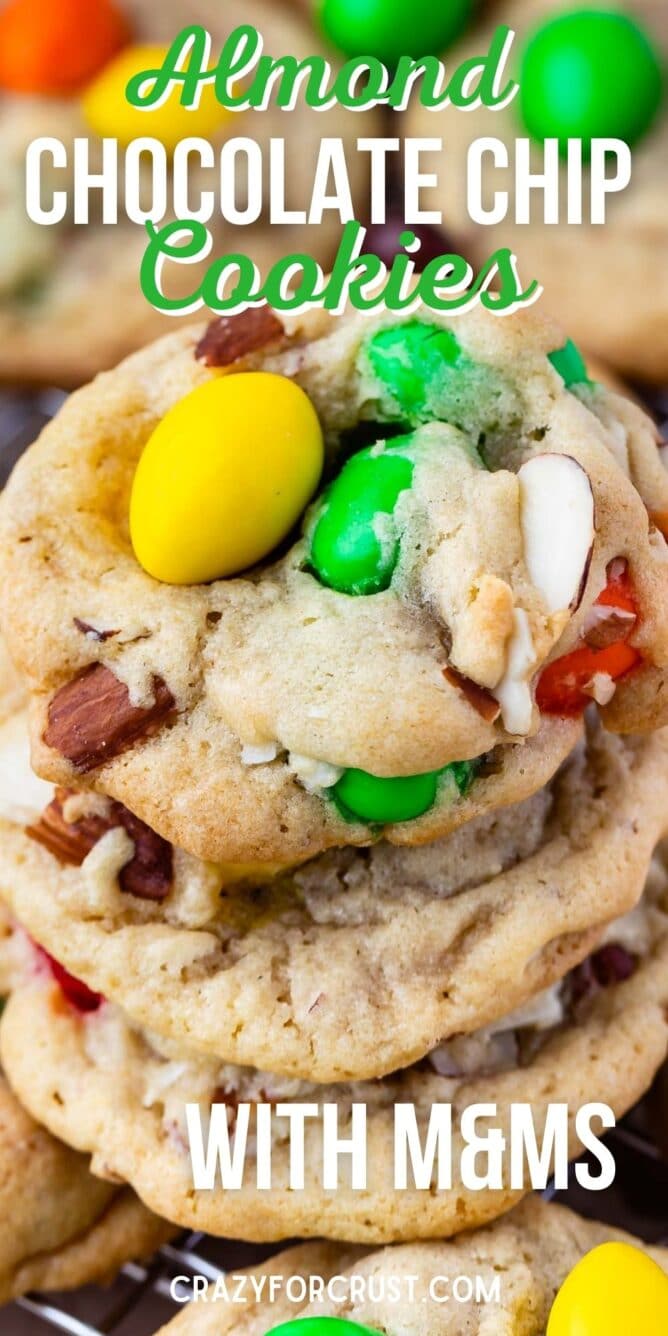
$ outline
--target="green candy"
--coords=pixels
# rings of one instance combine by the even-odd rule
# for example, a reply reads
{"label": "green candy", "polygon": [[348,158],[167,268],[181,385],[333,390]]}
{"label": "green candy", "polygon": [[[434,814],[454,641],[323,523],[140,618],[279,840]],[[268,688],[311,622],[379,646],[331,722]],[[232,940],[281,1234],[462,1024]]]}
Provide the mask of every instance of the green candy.
{"label": "green candy", "polygon": [[389,824],[415,819],[431,808],[435,802],[440,771],[436,771],[414,776],[390,778],[380,778],[358,769],[347,769],[332,790],[334,800],[344,816],[354,818],[370,824]]}
{"label": "green candy", "polygon": [[375,1330],[346,1319],[330,1316],[312,1316],[314,1317],[298,1318],[269,1329],[265,1336],[361,1336],[380,1336]]}
{"label": "green candy", "polygon": [[[389,587],[399,552],[399,536],[392,515],[400,494],[411,486],[413,475],[413,461],[402,452],[396,440],[391,447],[373,446],[360,451],[349,460],[323,497],[322,509],[312,534],[309,564],[322,583],[340,592],[352,595],[371,595]],[[397,438],[405,444],[411,438]]]}
{"label": "green candy", "polygon": [[461,796],[465,796],[469,790],[477,773],[480,764],[479,759],[475,758],[471,760],[454,762],[445,767],[442,773],[451,775]]}
{"label": "green candy", "polygon": [[548,354],[548,359],[563,380],[566,388],[579,384],[590,383],[585,363],[581,353],[573,341],[569,339],[562,347]]}
{"label": "green candy", "polygon": [[658,110],[664,89],[661,59],[641,25],[623,11],[580,8],[561,14],[535,29],[524,49],[519,79],[521,116],[528,133],[536,139],[557,138],[564,153],[568,138],[580,138],[588,152],[592,138],[617,137],[632,145],[646,133]]}
{"label": "green candy", "polygon": [[474,0],[414,0],[408,5],[405,0],[316,0],[316,8],[322,29],[328,39],[348,56],[373,56],[393,68],[402,56],[420,57],[439,54],[459,36],[471,16]]}
{"label": "green candy", "polygon": [[428,408],[429,386],[443,374],[444,368],[455,368],[462,358],[462,350],[452,331],[418,321],[410,321],[404,324],[384,329],[375,334],[367,345],[367,354],[373,372],[390,393],[401,411],[412,417],[418,417]]}
{"label": "green candy", "polygon": [[342,814],[348,819],[360,820],[366,823],[383,825],[412,820],[422,815],[435,804],[440,779],[450,775],[461,797],[468,791],[478,768],[478,759],[450,763],[440,770],[407,777],[381,778],[355,768],[347,769],[332,790],[333,797]]}
{"label": "green candy", "polygon": [[377,420],[400,423],[404,428],[435,421],[446,423],[463,431],[469,438],[479,466],[493,466],[496,451],[508,433],[515,433],[522,419],[522,408],[516,385],[492,365],[471,359],[450,328],[411,318],[404,323],[379,330],[367,338],[358,357],[358,369]]}

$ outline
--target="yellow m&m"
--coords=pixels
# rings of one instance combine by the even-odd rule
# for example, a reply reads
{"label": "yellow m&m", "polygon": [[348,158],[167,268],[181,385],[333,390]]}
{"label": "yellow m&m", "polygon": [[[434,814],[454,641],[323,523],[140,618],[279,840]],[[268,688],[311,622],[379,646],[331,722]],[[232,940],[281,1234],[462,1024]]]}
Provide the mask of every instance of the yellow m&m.
{"label": "yellow m&m", "polygon": [[242,571],[268,555],[291,530],[317,487],[323,464],[323,438],[317,415],[307,395],[290,379],[264,371],[226,375],[205,383],[176,403],[159,423],[144,448],[133,481],[130,506],[130,533],[136,557],[145,570],[156,579],[175,584],[204,583]]}
{"label": "yellow m&m", "polygon": [[548,1322],[547,1336],[635,1336],[664,1336],[668,1329],[668,1277],[654,1261],[638,1248],[622,1242],[609,1242],[595,1248],[583,1257],[568,1276],[557,1294]]}
{"label": "yellow m&m", "polygon": [[85,120],[91,129],[101,137],[116,137],[121,145],[126,146],[135,138],[154,137],[171,153],[180,139],[191,137],[207,138],[215,134],[234,114],[219,104],[212,84],[205,84],[202,89],[199,107],[190,109],[180,106],[180,88],[173,88],[163,104],[154,108],[136,108],[127,101],[125,93],[129,80],[140,72],[159,70],[167,54],[168,47],[135,44],[122,50],[86,89],[82,99],[82,108]]}

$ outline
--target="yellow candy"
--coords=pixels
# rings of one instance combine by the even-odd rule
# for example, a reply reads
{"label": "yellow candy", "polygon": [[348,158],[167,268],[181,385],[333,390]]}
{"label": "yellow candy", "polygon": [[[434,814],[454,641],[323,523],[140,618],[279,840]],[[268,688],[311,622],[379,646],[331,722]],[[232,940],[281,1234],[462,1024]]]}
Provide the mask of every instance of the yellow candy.
{"label": "yellow candy", "polygon": [[242,571],[270,553],[292,528],[317,487],[323,464],[323,439],[318,419],[309,398],[292,380],[260,371],[217,377],[194,390],[169,410],[146,443],[136,471],[130,501],[130,532],[137,559],[151,576],[174,585],[207,582]]}
{"label": "yellow candy", "polygon": [[668,1331],[668,1278],[659,1266],[638,1248],[625,1243],[610,1242],[597,1247],[583,1257],[566,1279],[557,1294],[548,1322],[547,1336],[664,1336]]}
{"label": "yellow candy", "polygon": [[82,110],[89,127],[101,137],[115,137],[126,147],[134,138],[155,137],[170,152],[181,139],[193,136],[207,138],[215,134],[234,114],[218,103],[212,84],[203,85],[199,107],[188,110],[180,105],[180,88],[174,88],[161,106],[144,110],[133,107],[125,98],[125,90],[131,77],[141,71],[159,69],[169,49],[161,46],[137,45],[123,49],[87,88],[82,99]]}

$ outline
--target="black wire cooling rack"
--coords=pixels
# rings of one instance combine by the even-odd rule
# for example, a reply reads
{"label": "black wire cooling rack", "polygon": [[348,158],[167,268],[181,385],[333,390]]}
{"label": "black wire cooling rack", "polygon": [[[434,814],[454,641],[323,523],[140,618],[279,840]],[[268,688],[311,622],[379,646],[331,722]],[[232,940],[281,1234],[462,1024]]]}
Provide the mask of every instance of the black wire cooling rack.
{"label": "black wire cooling rack", "polygon": [[[67,1294],[30,1295],[0,1310],[0,1336],[46,1336],[57,1331],[73,1336],[151,1336],[184,1307],[173,1294],[173,1282],[179,1277],[204,1276],[212,1281],[221,1273],[257,1263],[277,1250],[187,1232],[159,1250],[150,1265],[127,1264],[109,1288],[89,1286]],[[606,1139],[618,1165],[614,1184],[602,1193],[580,1189],[571,1170],[569,1188],[556,1194],[549,1189],[545,1195],[560,1200],[581,1213],[632,1232],[649,1242],[668,1244],[668,1066],[657,1079],[650,1093]],[[16,460],[57,410],[66,395],[58,389],[35,392],[13,391],[0,393],[0,486],[3,486]],[[668,420],[668,387],[653,394],[650,405],[661,422]],[[11,1221],[0,1221],[0,1228],[11,1228]]]}
{"label": "black wire cooling rack", "polygon": [[[183,1284],[175,1285],[179,1278],[199,1275],[213,1281],[220,1273],[258,1262],[277,1249],[255,1247],[230,1241],[214,1239],[200,1233],[184,1233],[175,1243],[163,1246],[149,1266],[131,1263],[125,1266],[113,1284],[106,1288],[89,1286],[68,1294],[29,1296],[0,1312],[0,1330],[4,1336],[48,1336],[49,1332],[64,1332],[72,1336],[146,1336],[151,1336],[182,1309],[187,1290]],[[174,1298],[173,1287],[182,1299]]]}
{"label": "black wire cooling rack", "polygon": [[[184,1307],[175,1294],[185,1296],[189,1287],[175,1284],[178,1277],[204,1276],[213,1281],[218,1274],[260,1262],[278,1248],[252,1246],[196,1233],[184,1233],[173,1243],[162,1247],[150,1265],[127,1264],[109,1288],[89,1286],[69,1294],[29,1296],[0,1311],[1,1336],[46,1336],[57,1331],[72,1336],[151,1336]],[[664,1132],[668,1129],[664,1101],[668,1089],[668,1078],[660,1077],[651,1093],[606,1140],[616,1159],[617,1173],[614,1185],[600,1194],[578,1188],[572,1171],[569,1189],[555,1194],[549,1188],[545,1195],[564,1202],[582,1214],[625,1228],[650,1242],[668,1244],[668,1161],[659,1149],[660,1139],[651,1134],[659,1119]]]}

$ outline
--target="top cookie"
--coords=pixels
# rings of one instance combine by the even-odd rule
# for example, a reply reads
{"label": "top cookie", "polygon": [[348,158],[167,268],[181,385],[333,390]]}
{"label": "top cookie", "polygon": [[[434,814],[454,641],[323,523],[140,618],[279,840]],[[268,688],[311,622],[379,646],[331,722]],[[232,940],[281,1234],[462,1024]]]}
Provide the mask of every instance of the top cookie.
{"label": "top cookie", "polygon": [[[624,10],[603,0],[590,0],[585,7],[552,0],[517,0],[512,4],[488,6],[478,27],[447,53],[448,68],[487,49],[495,27],[502,23],[517,32],[507,74],[519,81],[521,93],[503,108],[476,107],[465,114],[450,108],[437,114],[421,106],[416,95],[412,100],[404,124],[407,137],[443,136],[446,156],[440,165],[438,185],[423,192],[425,207],[441,211],[455,250],[460,246],[470,258],[481,262],[498,246],[508,246],[517,254],[522,280],[537,279],[544,287],[543,303],[583,345],[632,376],[662,382],[668,375],[668,221],[665,208],[665,163],[668,156],[668,98],[665,93],[648,126],[641,107],[651,82],[652,61],[643,38],[635,39],[622,27],[613,56],[608,33],[573,25],[535,46],[531,67],[523,72],[522,55],[528,37],[550,21],[580,9]],[[585,159],[582,177],[583,223],[566,221],[567,163],[557,167],[559,220],[543,221],[543,197],[538,189],[530,193],[530,222],[514,222],[518,196],[516,139],[529,139],[531,173],[545,172],[543,135],[555,138],[562,134],[585,139],[587,134],[632,140],[632,179],[624,191],[607,194],[605,224],[588,221],[592,171]],[[508,217],[483,225],[473,222],[467,209],[466,164],[470,144],[482,138],[498,140],[508,153],[507,163],[488,152],[483,159],[483,205],[489,211],[505,191],[509,200]],[[629,19],[642,25],[658,65],[668,54],[668,10],[664,0],[636,0],[626,7]],[[599,125],[578,118],[599,85]],[[523,119],[529,105],[529,129]],[[550,69],[559,72],[550,84]]]}
{"label": "top cookie", "polygon": [[[130,221],[124,212],[123,157],[130,110],[123,102],[123,89],[130,72],[126,67],[96,95],[94,125],[83,107],[89,91],[119,60],[132,59],[131,48],[141,46],[148,56],[137,68],[154,67],[159,47],[167,47],[184,26],[199,23],[211,32],[213,65],[226,38],[240,24],[253,24],[263,36],[265,55],[302,59],[326,52],[322,41],[302,14],[269,0],[159,0],[111,0],[123,26],[120,56],[112,40],[86,78],[71,89],[18,92],[10,45],[3,29],[0,39],[5,48],[0,65],[0,89],[12,87],[0,96],[0,165],[4,185],[0,211],[0,379],[78,385],[133,350],[173,328],[173,320],[155,311],[144,298],[139,283],[140,262],[148,241],[143,224]],[[216,156],[230,137],[250,137],[267,160],[270,140],[286,140],[285,207],[293,211],[307,208],[322,137],[341,137],[346,148],[354,207],[362,209],[368,174],[368,157],[353,150],[357,137],[378,132],[375,112],[356,113],[335,106],[315,113],[300,100],[290,111],[272,104],[265,110],[219,115],[184,114],[181,136],[210,139]],[[72,190],[74,139],[89,140],[90,172],[101,171],[102,135],[120,137],[118,222],[105,226],[99,214],[99,192],[92,191],[89,221],[81,227],[74,224],[72,200],[62,221],[46,226],[31,222],[25,212],[25,153],[32,139],[54,135],[67,146],[67,165],[45,173],[43,207],[50,208],[49,187]],[[215,213],[208,225],[213,237],[212,255],[240,252],[250,255],[263,273],[291,251],[306,251],[327,268],[335,255],[342,227],[334,212],[326,212],[320,225],[270,223],[265,205],[257,220],[241,228]],[[170,297],[184,298],[201,280],[210,259],[198,265],[165,266],[165,289]],[[32,11],[21,37],[22,73],[36,69],[40,47],[48,42]],[[197,167],[196,152],[188,160],[191,207],[197,207],[198,190],[215,190],[220,168]],[[161,122],[154,123],[152,112],[136,112],[132,137],[161,137]],[[152,171],[145,154],[139,166],[143,208],[152,196]],[[234,164],[239,202],[245,198],[244,156],[239,154]],[[171,157],[167,154],[167,205],[172,193]],[[75,45],[80,49],[94,45],[84,31]],[[64,34],[59,49],[59,66],[70,39]]]}
{"label": "top cookie", "polygon": [[[453,319],[433,315],[300,317],[283,326],[267,311],[177,334],[144,350],[70,399],[15,470],[1,503],[1,616],[13,653],[33,696],[33,759],[38,772],[66,786],[89,785],[116,797],[174,843],[204,858],[233,862],[298,860],[334,845],[370,843],[382,832],[394,843],[419,843],[436,838],[479,811],[520,799],[544,784],[573,744],[584,704],[597,698],[609,723],[621,730],[653,728],[663,720],[663,677],[668,657],[666,541],[649,516],[668,512],[668,486],[651,423],[638,407],[588,380],[576,350],[534,310],[501,319],[481,310]],[[153,431],[177,403],[178,419],[170,419],[169,498],[156,476],[150,515],[189,556],[208,493],[169,526],[174,491],[191,496],[198,449],[234,457],[233,476],[209,482],[224,498],[237,487],[246,451],[271,465],[274,442],[291,434],[284,399],[304,390],[324,432],[331,485],[307,512],[303,538],[249,573],[188,587],[157,582],[140,567],[129,539],[130,494],[139,457]],[[253,468],[230,526],[252,531]],[[224,417],[230,388],[236,398],[235,416]],[[294,479],[282,473],[277,490],[289,490]]]}

